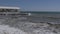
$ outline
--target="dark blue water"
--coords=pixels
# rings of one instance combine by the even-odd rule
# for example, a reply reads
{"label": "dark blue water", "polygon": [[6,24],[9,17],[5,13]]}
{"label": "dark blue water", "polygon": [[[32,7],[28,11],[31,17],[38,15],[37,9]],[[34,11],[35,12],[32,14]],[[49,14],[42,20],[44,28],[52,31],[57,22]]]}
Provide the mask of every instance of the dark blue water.
{"label": "dark blue water", "polygon": [[56,11],[55,12],[53,11],[20,11],[23,13],[27,13],[38,14],[60,14],[60,12]]}

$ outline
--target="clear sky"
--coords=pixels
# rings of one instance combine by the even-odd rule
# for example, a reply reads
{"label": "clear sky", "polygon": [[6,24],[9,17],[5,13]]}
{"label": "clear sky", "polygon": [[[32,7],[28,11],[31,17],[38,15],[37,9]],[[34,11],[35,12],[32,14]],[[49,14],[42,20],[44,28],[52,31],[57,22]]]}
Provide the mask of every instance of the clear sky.
{"label": "clear sky", "polygon": [[40,11],[43,10],[41,11],[48,10],[50,11],[51,10],[57,11],[60,11],[60,0],[0,0],[0,6],[17,6],[21,7],[22,10],[26,10],[33,11]]}

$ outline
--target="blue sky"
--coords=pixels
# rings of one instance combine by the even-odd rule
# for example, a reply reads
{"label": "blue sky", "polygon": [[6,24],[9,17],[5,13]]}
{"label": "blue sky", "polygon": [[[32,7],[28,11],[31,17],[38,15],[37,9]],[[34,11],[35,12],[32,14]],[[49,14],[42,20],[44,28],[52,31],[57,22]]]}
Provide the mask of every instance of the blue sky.
{"label": "blue sky", "polygon": [[60,0],[0,0],[0,6],[19,6],[22,10],[35,11],[60,11]]}

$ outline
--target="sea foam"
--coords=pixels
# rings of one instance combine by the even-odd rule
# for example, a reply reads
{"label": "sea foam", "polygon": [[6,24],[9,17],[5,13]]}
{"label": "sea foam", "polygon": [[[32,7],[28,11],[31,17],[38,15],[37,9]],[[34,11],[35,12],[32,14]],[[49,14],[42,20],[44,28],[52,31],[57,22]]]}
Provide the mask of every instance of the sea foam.
{"label": "sea foam", "polygon": [[7,25],[0,25],[0,34],[27,34],[27,33],[19,29],[13,28],[14,27],[10,27]]}

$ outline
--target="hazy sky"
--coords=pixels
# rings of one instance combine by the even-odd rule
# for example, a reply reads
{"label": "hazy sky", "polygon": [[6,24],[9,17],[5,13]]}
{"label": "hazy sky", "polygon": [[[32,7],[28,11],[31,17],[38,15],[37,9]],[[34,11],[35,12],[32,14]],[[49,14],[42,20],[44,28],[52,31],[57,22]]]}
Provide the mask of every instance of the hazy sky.
{"label": "hazy sky", "polygon": [[31,11],[29,10],[33,11],[32,10],[36,11],[40,11],[43,10],[41,11],[48,10],[60,11],[60,0],[0,0],[0,5],[3,6],[17,6],[21,7],[22,10],[28,10]]}

